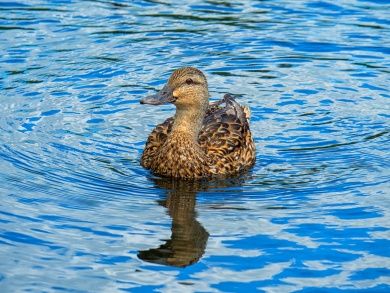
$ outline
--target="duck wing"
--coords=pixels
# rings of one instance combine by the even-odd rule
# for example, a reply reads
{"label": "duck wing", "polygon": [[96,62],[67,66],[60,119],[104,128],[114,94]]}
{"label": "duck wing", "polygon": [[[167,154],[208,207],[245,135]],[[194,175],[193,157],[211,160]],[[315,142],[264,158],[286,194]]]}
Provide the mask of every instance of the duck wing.
{"label": "duck wing", "polygon": [[[227,175],[237,173],[253,165],[255,161],[255,147],[249,127],[249,108],[243,107],[235,101],[231,95],[226,94],[223,99],[215,103],[210,104],[203,122],[203,126],[199,135],[199,144],[206,153],[210,161],[210,174]],[[225,103],[225,106],[220,106]]]}
{"label": "duck wing", "polygon": [[167,119],[162,123],[156,126],[149,136],[145,146],[144,151],[141,158],[141,165],[146,168],[149,169],[154,158],[155,158],[156,154],[161,146],[163,145],[166,140],[168,135],[171,131],[174,121],[173,117]]}

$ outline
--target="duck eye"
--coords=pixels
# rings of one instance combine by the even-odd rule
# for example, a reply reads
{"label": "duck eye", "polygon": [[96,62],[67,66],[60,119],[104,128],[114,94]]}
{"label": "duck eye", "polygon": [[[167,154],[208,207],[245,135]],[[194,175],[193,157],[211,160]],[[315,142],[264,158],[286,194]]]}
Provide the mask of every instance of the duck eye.
{"label": "duck eye", "polygon": [[189,85],[194,83],[192,79],[190,78],[189,77],[186,81],[187,84]]}

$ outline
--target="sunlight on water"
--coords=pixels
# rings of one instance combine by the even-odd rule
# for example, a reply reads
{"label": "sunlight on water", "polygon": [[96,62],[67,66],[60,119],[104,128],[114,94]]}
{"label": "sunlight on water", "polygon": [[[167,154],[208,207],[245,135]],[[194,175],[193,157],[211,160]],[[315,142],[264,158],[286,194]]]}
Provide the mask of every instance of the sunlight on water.
{"label": "sunlight on water", "polygon": [[[102,292],[132,291],[183,292],[261,291],[270,292],[356,291],[385,292],[390,291],[389,174],[389,72],[390,6],[388,2],[376,0],[327,2],[321,1],[194,1],[178,4],[162,1],[0,1],[0,196],[0,292],[45,291],[91,292],[97,287]],[[173,106],[150,107],[138,104],[142,97],[160,88],[174,69],[188,65],[196,66],[207,74],[212,99],[220,98],[227,92],[237,95],[240,102],[252,107],[251,127],[257,146],[257,163],[247,175],[227,180],[192,183],[156,178],[139,166],[139,159],[148,135],[155,125],[173,114]]]}

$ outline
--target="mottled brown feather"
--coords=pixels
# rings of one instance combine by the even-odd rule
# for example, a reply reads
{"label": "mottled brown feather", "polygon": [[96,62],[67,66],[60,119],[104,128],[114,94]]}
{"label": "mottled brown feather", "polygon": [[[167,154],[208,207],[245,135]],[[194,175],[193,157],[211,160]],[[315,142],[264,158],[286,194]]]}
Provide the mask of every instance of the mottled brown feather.
{"label": "mottled brown feather", "polygon": [[141,160],[141,165],[162,176],[186,178],[198,178],[216,176],[228,176],[236,174],[247,169],[253,165],[255,161],[255,147],[249,127],[249,108],[240,106],[230,95],[225,95],[223,99],[217,102],[209,104],[198,138],[198,143],[196,146],[187,144],[188,140],[184,137],[175,137],[173,142],[171,138],[168,143],[166,143],[174,122],[174,117],[169,118],[161,124],[157,125],[148,138]]}

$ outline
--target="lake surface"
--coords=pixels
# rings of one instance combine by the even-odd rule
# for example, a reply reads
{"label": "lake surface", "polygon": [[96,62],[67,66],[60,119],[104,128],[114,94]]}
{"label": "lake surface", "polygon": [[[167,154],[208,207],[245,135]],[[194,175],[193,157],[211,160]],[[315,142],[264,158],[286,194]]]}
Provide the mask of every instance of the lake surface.
{"label": "lake surface", "polygon": [[[390,164],[389,160],[390,6],[389,1],[219,1],[188,1],[184,4],[172,4],[168,1],[32,1],[0,3],[0,292],[243,292],[390,292]],[[153,176],[139,165],[140,156],[149,133],[155,125],[174,113],[174,106],[153,107],[138,104],[141,98],[161,88],[173,70],[186,65],[196,66],[207,74],[212,100],[227,92],[237,95],[239,102],[250,106],[252,111],[251,127],[257,147],[257,163],[249,173],[234,179],[198,183],[164,180]]]}

